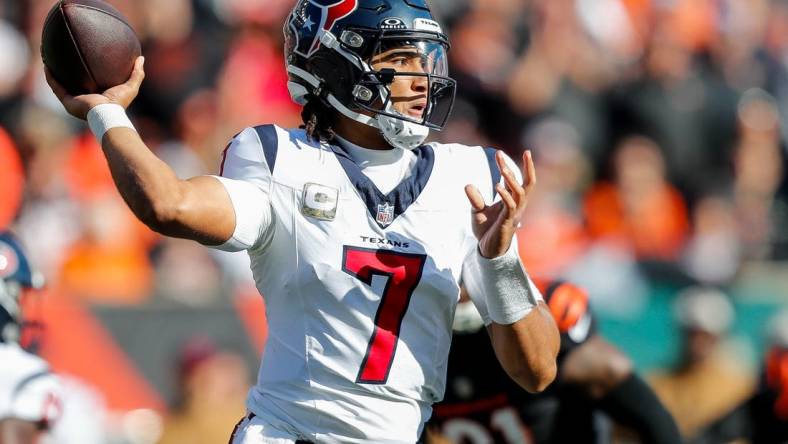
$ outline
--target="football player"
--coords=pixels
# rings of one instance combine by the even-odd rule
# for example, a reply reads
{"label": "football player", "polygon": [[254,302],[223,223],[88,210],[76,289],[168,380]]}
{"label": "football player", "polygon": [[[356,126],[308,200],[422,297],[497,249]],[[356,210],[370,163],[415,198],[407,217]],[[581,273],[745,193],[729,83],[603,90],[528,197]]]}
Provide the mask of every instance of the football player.
{"label": "football player", "polygon": [[25,444],[39,442],[40,437],[46,433],[60,414],[59,382],[50,372],[47,363],[40,358],[22,349],[18,343],[23,322],[20,310],[20,297],[23,292],[40,286],[42,282],[40,275],[34,272],[19,243],[8,231],[0,232],[0,444]]}
{"label": "football player", "polygon": [[675,444],[681,442],[676,424],[648,386],[633,370],[630,361],[596,332],[593,317],[588,308],[588,297],[584,290],[569,283],[559,281],[551,284],[545,289],[545,297],[561,333],[558,376],[555,383],[542,393],[528,394],[512,383],[499,366],[489,362],[492,353],[480,317],[472,304],[460,302],[454,324],[455,334],[449,358],[446,398],[435,406],[426,441],[432,444],[448,442],[461,444],[524,443],[546,444],[610,442],[610,427],[605,427],[596,412],[603,412],[617,423],[630,429],[645,443]]}
{"label": "football player", "polygon": [[351,442],[414,443],[431,413],[431,405],[443,396],[452,321],[461,286],[467,289],[488,326],[496,354],[506,372],[528,391],[541,391],[554,379],[559,339],[555,323],[519,260],[515,233],[536,178],[530,154],[524,152],[522,173],[499,151],[455,144],[424,144],[430,129],[441,129],[451,112],[456,84],[447,74],[448,39],[424,0],[298,0],[284,25],[286,58],[291,98],[303,106],[303,129],[263,125],[242,130],[225,148],[220,175],[181,180],[145,146],[123,110],[134,99],[144,75],[140,59],[128,82],[102,93],[72,97],[48,74],[53,89],[70,114],[86,120],[101,143],[117,187],[132,210],[146,225],[165,235],[191,239],[228,251],[248,251],[257,288],[265,297],[269,334],[256,385],[249,392],[246,415],[234,432],[233,443]]}

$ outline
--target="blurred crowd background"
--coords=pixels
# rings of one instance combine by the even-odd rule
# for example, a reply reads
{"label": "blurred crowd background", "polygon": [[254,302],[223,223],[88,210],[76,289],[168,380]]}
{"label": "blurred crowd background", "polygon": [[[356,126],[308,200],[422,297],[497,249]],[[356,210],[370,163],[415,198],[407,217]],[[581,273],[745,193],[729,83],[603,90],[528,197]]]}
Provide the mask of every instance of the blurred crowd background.
{"label": "blurred crowd background", "polygon": [[[453,118],[435,140],[499,147],[516,159],[525,147],[533,150],[539,181],[519,237],[525,265],[539,279],[565,278],[587,288],[603,334],[631,356],[639,369],[647,373],[688,437],[737,404],[756,385],[767,351],[788,339],[775,317],[788,302],[788,181],[786,177],[788,129],[788,0],[431,0],[431,6],[450,32],[452,75],[460,83]],[[44,293],[28,300],[28,314],[44,321],[39,350],[72,384],[74,411],[90,411],[92,416],[74,414],[71,421],[82,433],[79,443],[223,442],[240,414],[265,336],[264,309],[252,283],[246,256],[212,251],[190,242],[160,238],[136,221],[115,190],[100,149],[83,123],[67,116],[46,85],[39,53],[41,27],[52,0],[0,0],[0,227],[12,226],[49,282]],[[271,121],[287,128],[300,124],[299,108],[292,104],[286,91],[281,28],[293,0],[111,0],[128,18],[143,42],[147,77],[130,113],[147,144],[182,177],[217,173],[221,149],[243,127]]]}

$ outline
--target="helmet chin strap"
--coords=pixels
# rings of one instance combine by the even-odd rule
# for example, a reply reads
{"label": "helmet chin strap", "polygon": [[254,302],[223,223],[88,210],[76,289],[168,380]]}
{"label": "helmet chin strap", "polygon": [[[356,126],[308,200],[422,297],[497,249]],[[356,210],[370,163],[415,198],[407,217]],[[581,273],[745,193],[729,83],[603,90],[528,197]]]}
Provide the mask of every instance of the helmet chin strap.
{"label": "helmet chin strap", "polygon": [[[392,147],[407,150],[411,150],[421,145],[429,134],[429,128],[406,120],[380,114],[374,117],[355,112],[344,105],[331,94],[327,94],[327,99],[331,106],[345,116],[355,121],[378,129],[384,138]],[[387,112],[396,112],[389,103],[387,107]]]}
{"label": "helmet chin strap", "polygon": [[407,150],[411,150],[421,145],[427,137],[430,130],[426,126],[385,115],[378,115],[376,118],[377,126],[386,141],[394,147]]}

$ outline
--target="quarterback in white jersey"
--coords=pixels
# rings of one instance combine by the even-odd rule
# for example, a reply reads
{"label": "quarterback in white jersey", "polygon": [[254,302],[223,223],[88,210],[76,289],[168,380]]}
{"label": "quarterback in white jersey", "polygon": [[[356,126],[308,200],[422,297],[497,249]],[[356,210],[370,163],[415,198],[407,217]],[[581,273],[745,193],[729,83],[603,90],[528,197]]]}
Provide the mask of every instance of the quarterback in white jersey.
{"label": "quarterback in white jersey", "polygon": [[508,374],[527,390],[541,391],[555,376],[559,337],[553,319],[521,265],[514,236],[536,178],[529,152],[523,155],[523,178],[501,152],[460,145],[423,144],[430,130],[443,128],[452,106],[456,84],[447,74],[448,40],[424,0],[298,0],[285,24],[285,52],[291,97],[303,107],[304,128],[289,131],[270,124],[242,130],[225,149],[220,175],[181,180],[146,148],[123,111],[136,94],[144,75],[140,59],[128,82],[100,94],[72,97],[48,74],[49,83],[70,114],[86,119],[101,143],[119,190],[137,216],[154,230],[230,251],[248,251],[257,288],[265,296],[269,334],[256,386],[249,392],[248,413],[233,433],[232,443],[415,443],[434,403],[443,397],[452,321],[461,286],[466,289],[485,319],[497,357]]}
{"label": "quarterback in white jersey", "polygon": [[[443,397],[452,321],[462,279],[464,258],[474,251],[478,242],[472,231],[468,199],[463,190],[469,179],[492,200],[493,188],[499,179],[493,158],[485,150],[463,146],[428,144],[413,151],[393,150],[379,152],[359,147],[341,139],[334,145],[310,141],[303,130],[286,130],[270,125],[244,130],[226,149],[222,176],[255,186],[243,186],[224,180],[231,192],[238,225],[243,227],[226,249],[248,249],[257,286],[267,303],[269,334],[257,385],[250,393],[249,409],[268,423],[298,436],[306,430],[318,443],[334,438],[345,442],[349,436],[331,436],[338,430],[352,430],[372,442],[414,442],[420,425],[430,417],[430,405]],[[397,163],[413,170],[403,181],[397,181]],[[376,163],[389,166],[379,178],[373,175]],[[270,212],[259,207],[270,201]],[[373,169],[371,177],[363,172]]]}
{"label": "quarterback in white jersey", "polygon": [[20,324],[19,297],[23,289],[37,286],[39,278],[32,271],[29,263],[17,240],[9,232],[1,232],[0,237],[0,443],[28,444],[38,442],[41,434],[49,429],[61,413],[59,381],[49,372],[48,364],[40,358],[22,349],[17,342],[19,335]]}

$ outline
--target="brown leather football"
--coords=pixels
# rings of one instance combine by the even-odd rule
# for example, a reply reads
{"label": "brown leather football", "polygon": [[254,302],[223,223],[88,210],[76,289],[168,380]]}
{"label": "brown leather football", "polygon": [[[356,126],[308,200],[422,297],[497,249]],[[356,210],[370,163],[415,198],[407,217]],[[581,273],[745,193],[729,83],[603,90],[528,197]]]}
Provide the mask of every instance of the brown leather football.
{"label": "brown leather football", "polygon": [[51,9],[46,19],[43,29],[41,48],[42,60],[52,73],[53,77],[73,95],[89,93],[100,93],[109,88],[126,82],[131,74],[136,58],[141,54],[140,42],[131,26],[118,10],[102,0],[60,0]]}

